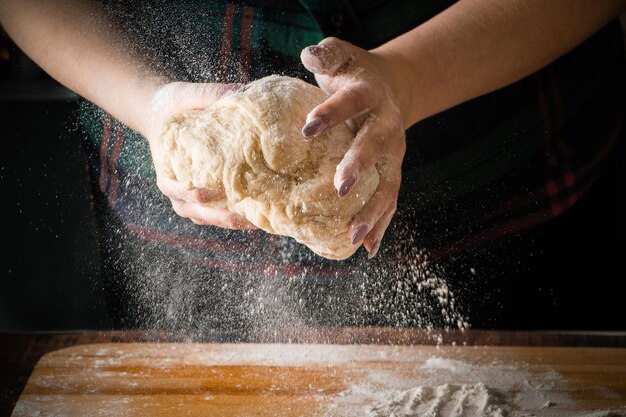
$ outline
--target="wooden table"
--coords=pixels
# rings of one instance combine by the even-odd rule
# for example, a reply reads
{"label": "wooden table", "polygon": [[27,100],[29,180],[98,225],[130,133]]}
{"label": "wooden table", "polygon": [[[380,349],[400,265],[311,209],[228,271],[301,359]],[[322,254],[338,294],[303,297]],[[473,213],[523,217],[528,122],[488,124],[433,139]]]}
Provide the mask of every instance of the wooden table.
{"label": "wooden table", "polygon": [[[220,332],[207,332],[199,342],[216,343],[238,342],[273,343],[318,343],[338,345],[346,344],[413,345],[432,345],[437,343],[439,337],[443,345],[462,344],[477,346],[544,346],[615,347],[626,347],[626,333],[544,332],[521,332],[487,331],[471,329],[463,332],[454,330],[435,334],[413,329],[368,328],[328,328],[324,329],[312,329],[306,332],[286,329],[280,332],[269,334],[257,334],[242,340],[237,335]],[[141,331],[118,331],[113,332],[37,333],[24,333],[0,334],[0,416],[9,416],[35,365],[41,356],[49,352],[66,347],[97,343],[185,342],[189,342],[189,335],[182,333],[145,332]]]}

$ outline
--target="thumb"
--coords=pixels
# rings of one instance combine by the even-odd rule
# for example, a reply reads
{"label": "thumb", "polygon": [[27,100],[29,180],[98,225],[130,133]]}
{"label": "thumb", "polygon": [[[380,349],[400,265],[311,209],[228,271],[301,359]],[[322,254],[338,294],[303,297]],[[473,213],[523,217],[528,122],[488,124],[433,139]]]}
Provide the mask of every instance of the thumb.
{"label": "thumb", "polygon": [[355,49],[354,45],[336,38],[330,37],[323,40],[317,45],[309,46],[302,50],[301,55],[301,60],[306,69],[316,74],[327,75],[332,75],[344,68],[354,59],[355,53]]}
{"label": "thumb", "polygon": [[172,115],[191,110],[200,110],[206,108],[221,98],[235,93],[239,91],[243,88],[242,84],[193,83],[182,82],[174,82],[165,85],[155,93],[150,103],[149,109],[147,113],[147,127],[141,133],[150,140],[155,135],[159,134],[164,124]]}
{"label": "thumb", "polygon": [[202,109],[209,106],[218,100],[238,92],[243,88],[243,85],[235,83],[229,84],[205,83],[191,83],[185,84],[185,88],[189,91],[183,92],[182,96],[185,97],[185,102],[184,107],[191,109]]}

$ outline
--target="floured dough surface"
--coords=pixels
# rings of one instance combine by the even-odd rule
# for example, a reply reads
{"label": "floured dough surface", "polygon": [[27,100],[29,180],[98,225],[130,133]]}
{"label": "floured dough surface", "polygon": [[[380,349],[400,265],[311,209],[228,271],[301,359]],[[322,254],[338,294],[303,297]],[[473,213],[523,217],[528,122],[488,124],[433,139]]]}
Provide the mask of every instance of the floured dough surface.
{"label": "floured dough surface", "polygon": [[225,189],[226,199],[208,204],[214,207],[224,207],[243,216],[256,226],[269,233],[289,236],[306,245],[317,254],[330,259],[344,259],[352,255],[359,246],[352,245],[347,224],[370,198],[378,186],[379,176],[374,167],[361,176],[350,193],[344,198],[338,197],[333,185],[335,170],[355,137],[343,123],[312,140],[305,140],[300,132],[308,112],[325,99],[326,95],[318,88],[301,80],[279,76],[269,76],[248,84],[244,90],[220,100],[203,110],[188,112],[174,116],[167,125],[156,148],[154,157],[160,170],[159,174],[178,181],[191,188]]}

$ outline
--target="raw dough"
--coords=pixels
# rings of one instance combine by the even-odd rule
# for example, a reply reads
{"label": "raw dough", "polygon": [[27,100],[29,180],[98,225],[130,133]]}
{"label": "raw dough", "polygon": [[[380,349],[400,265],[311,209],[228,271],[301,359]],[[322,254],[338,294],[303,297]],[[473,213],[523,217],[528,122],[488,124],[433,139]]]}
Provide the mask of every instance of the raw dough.
{"label": "raw dough", "polygon": [[333,177],[337,166],[353,141],[354,136],[344,123],[311,140],[305,140],[301,133],[307,113],[327,97],[322,90],[301,80],[279,76],[270,76],[251,83],[242,92],[223,98],[204,110],[188,112],[174,116],[167,125],[155,150],[156,166],[163,171],[158,173],[185,184],[188,188],[225,189],[226,199],[208,204],[213,207],[224,207],[243,216],[256,226],[270,233],[289,236],[306,245],[317,254],[330,259],[344,259],[352,255],[360,245],[352,245],[347,224],[370,198],[378,186],[379,176],[375,167],[363,173],[348,196],[339,199],[333,185]]}

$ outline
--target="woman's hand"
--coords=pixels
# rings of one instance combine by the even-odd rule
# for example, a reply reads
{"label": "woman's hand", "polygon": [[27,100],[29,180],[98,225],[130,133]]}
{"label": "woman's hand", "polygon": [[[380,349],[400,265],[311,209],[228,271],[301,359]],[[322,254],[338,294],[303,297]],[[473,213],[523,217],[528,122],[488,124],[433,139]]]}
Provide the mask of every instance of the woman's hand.
{"label": "woman's hand", "polygon": [[[173,82],[168,83],[157,89],[149,103],[142,131],[152,147],[159,136],[165,123],[175,114],[194,109],[200,109],[205,108],[221,98],[238,91],[241,86],[237,84],[222,84]],[[157,174],[157,185],[163,194],[171,200],[174,211],[180,216],[191,219],[195,223],[201,225],[212,225],[232,229],[254,229],[257,228],[241,216],[228,210],[208,207],[204,204],[225,198],[224,190],[211,190],[196,188],[190,190],[178,182],[168,178],[161,174],[162,170],[155,166]]]}
{"label": "woman's hand", "polygon": [[311,138],[338,124],[346,122],[356,134],[354,142],[336,169],[334,184],[339,196],[343,197],[349,193],[363,172],[376,165],[381,174],[378,188],[371,198],[350,222],[350,231],[354,245],[362,241],[369,253],[369,258],[374,257],[378,251],[382,238],[396,210],[401,177],[401,167],[406,148],[405,131],[396,93],[391,89],[394,83],[385,58],[357,47],[347,42],[334,38],[326,38],[317,45],[305,48],[300,55],[304,66],[313,73],[320,87],[331,96],[308,114],[306,123],[301,132],[307,138]]}

